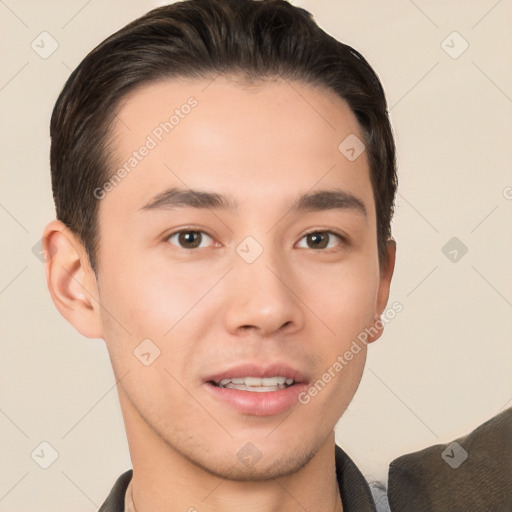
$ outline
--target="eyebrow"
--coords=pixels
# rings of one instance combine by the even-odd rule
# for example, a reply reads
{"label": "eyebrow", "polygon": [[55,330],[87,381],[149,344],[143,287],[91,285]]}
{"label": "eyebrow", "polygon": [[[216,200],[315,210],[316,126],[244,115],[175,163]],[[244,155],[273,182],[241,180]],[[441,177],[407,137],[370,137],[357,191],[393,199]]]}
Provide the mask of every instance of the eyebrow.
{"label": "eyebrow", "polygon": [[[145,211],[160,210],[170,210],[178,208],[218,209],[236,212],[239,204],[234,200],[218,193],[201,190],[187,189],[173,187],[155,196],[140,209]],[[339,189],[327,189],[303,194],[294,202],[291,208],[291,212],[334,210],[332,209],[352,210],[367,217],[367,210],[363,201],[349,192]]]}

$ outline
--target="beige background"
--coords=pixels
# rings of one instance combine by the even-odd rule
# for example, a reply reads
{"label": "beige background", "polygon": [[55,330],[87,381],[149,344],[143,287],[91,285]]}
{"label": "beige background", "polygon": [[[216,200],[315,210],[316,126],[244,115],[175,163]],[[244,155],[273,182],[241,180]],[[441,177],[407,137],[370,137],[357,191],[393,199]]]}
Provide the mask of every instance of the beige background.
{"label": "beige background", "polygon": [[[312,11],[322,28],[362,52],[382,78],[388,97],[398,145],[400,186],[393,232],[398,243],[398,260],[389,304],[399,300],[405,309],[387,326],[383,338],[370,348],[367,367],[358,393],[337,427],[337,440],[355,460],[369,479],[385,479],[389,462],[398,455],[458,437],[512,404],[512,268],[512,180],[511,169],[512,57],[511,0],[445,1],[417,0],[384,1],[304,0],[294,2]],[[83,339],[56,311],[47,292],[42,264],[32,251],[46,223],[54,217],[48,159],[50,113],[58,93],[69,74],[91,48],[117,29],[159,3],[154,1],[72,0],[49,1],[1,0],[0,9],[2,47],[0,84],[2,164],[0,211],[2,242],[0,294],[2,344],[0,362],[0,426],[1,432],[0,511],[29,512],[42,510],[88,512],[98,510],[118,475],[132,466],[108,356],[103,341]],[[56,51],[44,60],[30,46],[45,30],[59,43]],[[44,440],[60,454],[48,469],[42,469],[31,456]],[[457,262],[451,262],[441,249],[454,236],[469,249]],[[453,58],[466,44],[470,46],[457,58]]]}

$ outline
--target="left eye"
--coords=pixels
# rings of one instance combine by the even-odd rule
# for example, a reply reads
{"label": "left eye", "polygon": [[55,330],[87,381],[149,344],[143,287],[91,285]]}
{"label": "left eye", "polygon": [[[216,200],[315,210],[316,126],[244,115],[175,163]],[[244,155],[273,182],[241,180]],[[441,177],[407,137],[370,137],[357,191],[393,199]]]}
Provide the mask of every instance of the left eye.
{"label": "left eye", "polygon": [[343,240],[341,236],[333,232],[329,231],[315,231],[306,234],[301,240],[306,240],[306,244],[311,244],[305,248],[320,249],[327,249],[335,247],[337,245],[331,243],[333,237],[338,240],[338,243]]}
{"label": "left eye", "polygon": [[185,230],[187,231],[179,231],[170,235],[167,240],[175,245],[171,240],[176,239],[179,247],[186,249],[194,249],[206,247],[208,246],[201,243],[206,239],[206,241],[210,240],[211,241],[213,240],[209,235],[202,231]]}

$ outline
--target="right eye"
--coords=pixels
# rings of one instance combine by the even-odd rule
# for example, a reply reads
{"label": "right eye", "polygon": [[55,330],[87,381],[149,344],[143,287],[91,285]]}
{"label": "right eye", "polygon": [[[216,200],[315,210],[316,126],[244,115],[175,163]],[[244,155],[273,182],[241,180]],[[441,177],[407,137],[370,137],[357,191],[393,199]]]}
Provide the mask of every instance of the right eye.
{"label": "right eye", "polygon": [[[167,241],[176,246],[182,249],[195,249],[207,247],[209,245],[202,245],[203,242],[208,239],[211,241],[213,241],[212,237],[203,231],[195,230],[181,230],[175,232],[171,234],[167,237]],[[174,244],[173,240],[176,242]]]}

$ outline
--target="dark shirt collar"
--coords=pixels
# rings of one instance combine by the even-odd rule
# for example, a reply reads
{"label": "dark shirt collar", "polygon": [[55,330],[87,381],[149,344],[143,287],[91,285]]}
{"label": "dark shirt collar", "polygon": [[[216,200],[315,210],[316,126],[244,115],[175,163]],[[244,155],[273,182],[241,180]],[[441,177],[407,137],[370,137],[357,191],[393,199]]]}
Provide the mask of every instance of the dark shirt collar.
{"label": "dark shirt collar", "polygon": [[[343,505],[344,512],[376,512],[370,489],[364,477],[354,463],[342,449],[336,445],[335,448],[335,461],[337,478]],[[125,494],[133,473],[132,468],[121,475],[115,483],[108,497],[99,510],[99,512],[124,512]]]}

